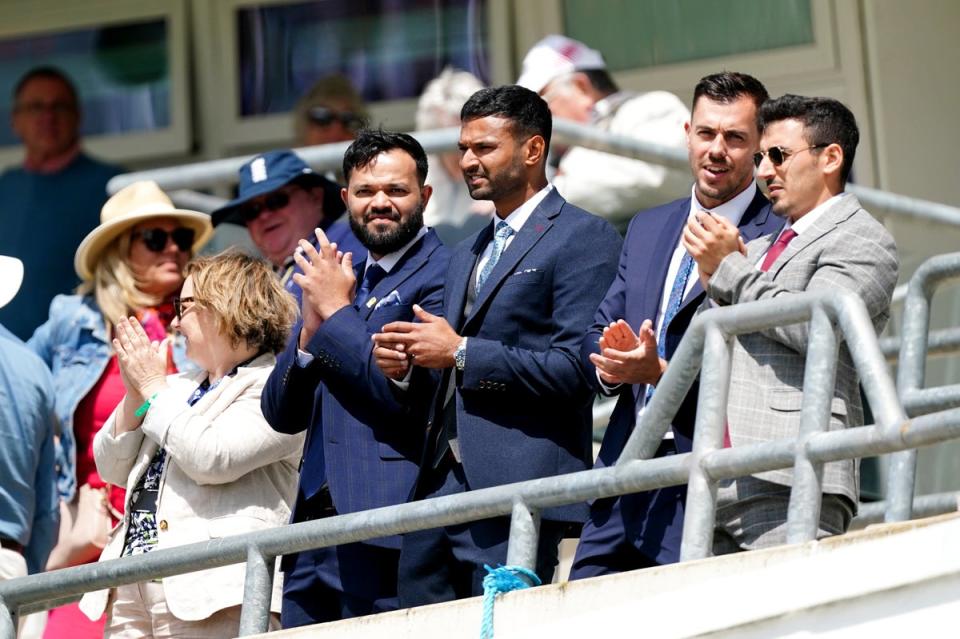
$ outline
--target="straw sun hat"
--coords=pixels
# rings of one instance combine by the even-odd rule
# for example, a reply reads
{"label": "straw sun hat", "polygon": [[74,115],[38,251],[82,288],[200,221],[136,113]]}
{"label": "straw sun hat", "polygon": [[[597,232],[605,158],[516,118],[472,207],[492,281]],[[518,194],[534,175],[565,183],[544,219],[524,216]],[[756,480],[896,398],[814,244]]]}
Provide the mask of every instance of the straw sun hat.
{"label": "straw sun hat", "polygon": [[95,267],[104,249],[118,237],[143,221],[155,218],[175,218],[182,226],[195,230],[195,237],[192,249],[195,254],[206,242],[213,232],[209,214],[175,208],[169,197],[152,181],[142,181],[131,184],[114,194],[104,205],[101,211],[101,223],[85,237],[76,251],[74,264],[77,274],[85,281],[92,280]]}

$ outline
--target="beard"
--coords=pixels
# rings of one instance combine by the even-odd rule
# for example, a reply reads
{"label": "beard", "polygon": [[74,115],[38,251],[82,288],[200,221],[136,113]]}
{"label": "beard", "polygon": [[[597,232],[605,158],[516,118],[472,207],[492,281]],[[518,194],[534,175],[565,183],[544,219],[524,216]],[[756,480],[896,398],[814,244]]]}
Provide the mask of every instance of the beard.
{"label": "beard", "polygon": [[403,247],[415,237],[423,225],[423,218],[424,206],[422,200],[406,219],[401,218],[397,226],[385,231],[375,231],[368,226],[366,216],[363,224],[357,221],[356,217],[348,210],[348,217],[350,226],[353,232],[367,250],[375,254],[383,256],[396,251]]}

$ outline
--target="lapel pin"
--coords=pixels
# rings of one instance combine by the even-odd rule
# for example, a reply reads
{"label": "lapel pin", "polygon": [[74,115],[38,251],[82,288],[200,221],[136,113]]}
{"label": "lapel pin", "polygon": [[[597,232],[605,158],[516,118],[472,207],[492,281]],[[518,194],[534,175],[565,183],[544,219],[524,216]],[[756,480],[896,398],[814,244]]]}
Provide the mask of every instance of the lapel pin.
{"label": "lapel pin", "polygon": [[367,308],[371,308],[375,305],[377,301],[377,297],[372,297],[367,300],[367,301],[365,305]]}

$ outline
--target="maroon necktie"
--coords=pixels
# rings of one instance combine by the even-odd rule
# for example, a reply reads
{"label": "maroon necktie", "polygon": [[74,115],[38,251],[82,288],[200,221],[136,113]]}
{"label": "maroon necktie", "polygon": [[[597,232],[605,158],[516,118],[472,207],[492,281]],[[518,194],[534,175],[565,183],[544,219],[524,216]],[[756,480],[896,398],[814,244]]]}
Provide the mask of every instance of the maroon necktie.
{"label": "maroon necktie", "polygon": [[762,263],[760,271],[767,272],[776,259],[780,256],[787,246],[798,234],[792,229],[786,229],[780,235],[774,243],[770,246]]}
{"label": "maroon necktie", "polygon": [[[775,261],[782,253],[790,242],[798,235],[793,229],[786,229],[780,235],[774,243],[770,247],[761,265],[761,271],[766,272]],[[727,448],[731,447],[731,441],[729,435],[729,423],[725,424],[723,448]]]}

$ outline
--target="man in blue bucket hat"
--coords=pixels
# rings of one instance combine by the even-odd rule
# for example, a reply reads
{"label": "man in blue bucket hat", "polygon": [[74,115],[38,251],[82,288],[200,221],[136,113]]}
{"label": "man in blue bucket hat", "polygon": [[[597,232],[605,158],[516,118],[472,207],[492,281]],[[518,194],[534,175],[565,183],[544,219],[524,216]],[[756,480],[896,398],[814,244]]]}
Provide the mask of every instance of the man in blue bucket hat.
{"label": "man in blue bucket hat", "polygon": [[346,220],[341,218],[345,207],[340,195],[340,186],[313,170],[288,148],[259,154],[240,167],[238,194],[236,198],[212,213],[213,226],[228,223],[246,226],[253,242],[266,259],[271,262],[286,288],[300,300],[302,293],[291,277],[299,270],[293,259],[293,252],[301,239],[316,243],[314,228],[322,228],[330,241],[337,244],[343,252],[353,252],[355,264],[366,256],[366,250],[352,232]]}

